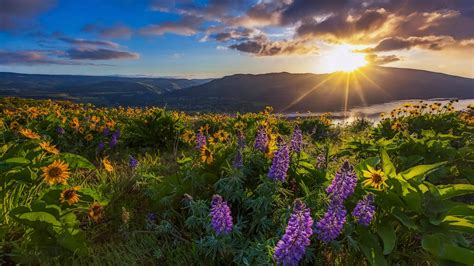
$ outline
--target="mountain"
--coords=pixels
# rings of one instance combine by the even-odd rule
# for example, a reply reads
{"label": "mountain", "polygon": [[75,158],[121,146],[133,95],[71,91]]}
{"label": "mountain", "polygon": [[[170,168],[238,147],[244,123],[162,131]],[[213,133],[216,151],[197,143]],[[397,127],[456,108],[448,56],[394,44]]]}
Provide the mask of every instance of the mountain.
{"label": "mountain", "polygon": [[24,74],[0,72],[0,96],[15,96],[29,98],[45,99],[46,98],[68,100],[80,102],[89,102],[97,105],[108,106],[115,106],[119,105],[132,106],[138,106],[153,105],[161,94],[168,92],[206,83],[209,79],[180,79],[158,78],[140,78],[109,76],[55,75]]}
{"label": "mountain", "polygon": [[474,98],[474,79],[460,77],[444,74],[419,70],[383,67],[366,67],[351,73],[338,72],[330,74],[302,74],[276,73],[256,75],[244,74],[233,75],[213,80],[207,83],[167,93],[160,97],[160,104],[184,110],[246,111],[262,110],[263,107],[269,105],[279,112],[307,111],[320,112],[344,110],[346,97],[348,108],[363,106],[400,100],[417,99],[448,98],[456,98],[463,99]]}

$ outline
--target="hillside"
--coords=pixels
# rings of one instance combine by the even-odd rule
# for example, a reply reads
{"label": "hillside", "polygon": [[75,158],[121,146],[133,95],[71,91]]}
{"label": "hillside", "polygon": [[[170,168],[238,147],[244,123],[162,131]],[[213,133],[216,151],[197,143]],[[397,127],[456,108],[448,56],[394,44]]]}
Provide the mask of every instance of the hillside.
{"label": "hillside", "polygon": [[229,76],[214,80],[208,83],[169,93],[163,96],[161,104],[182,109],[194,110],[245,111],[251,111],[258,110],[267,105],[271,105],[278,111],[314,111],[319,112],[343,110],[347,91],[348,107],[354,107],[408,99],[453,98],[474,98],[474,80],[472,79],[419,70],[381,67],[367,67],[351,74],[341,72],[329,74],[302,74],[276,73],[257,75],[242,74]]}
{"label": "hillside", "polygon": [[0,73],[0,96],[19,96],[27,98],[44,99],[50,98],[53,99],[70,100],[80,102],[88,102],[104,106],[128,105],[133,106],[141,106],[153,104],[159,96],[163,93],[201,84],[210,81],[205,79],[200,80],[158,78],[136,78],[112,76],[91,76],[69,75],[45,75],[29,74],[7,73]]}

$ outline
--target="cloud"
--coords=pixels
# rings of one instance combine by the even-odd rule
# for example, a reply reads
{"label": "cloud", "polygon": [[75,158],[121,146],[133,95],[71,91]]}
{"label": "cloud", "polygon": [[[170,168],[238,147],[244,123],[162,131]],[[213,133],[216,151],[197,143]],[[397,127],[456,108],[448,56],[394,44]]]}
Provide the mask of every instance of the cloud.
{"label": "cloud", "polygon": [[140,30],[140,33],[147,35],[162,35],[166,33],[172,33],[186,36],[193,35],[197,33],[200,26],[205,20],[203,18],[189,15],[184,15],[180,20],[173,22],[166,22],[156,25],[150,25],[145,27]]}
{"label": "cloud", "polygon": [[397,56],[395,55],[381,56],[374,54],[369,54],[365,56],[365,60],[367,61],[369,65],[383,65],[398,61],[402,60]]}
{"label": "cloud", "polygon": [[308,44],[304,41],[270,41],[265,39],[261,40],[253,40],[247,41],[229,46],[229,48],[237,50],[245,53],[249,53],[258,56],[265,56],[288,55],[298,55],[317,54],[318,48],[314,45]]}
{"label": "cloud", "polygon": [[47,51],[26,50],[22,51],[0,51],[0,65],[41,65],[45,64],[68,65],[97,65],[95,64],[86,62],[82,62],[60,59],[53,56],[55,56],[64,54],[63,51]]}
{"label": "cloud", "polygon": [[100,37],[105,38],[128,38],[132,35],[132,31],[128,26],[121,24],[117,24],[109,27],[96,24],[86,24],[82,29],[82,31],[92,33],[97,33]]}
{"label": "cloud", "polygon": [[79,46],[101,46],[113,48],[117,48],[121,46],[120,45],[114,42],[98,40],[89,40],[77,38],[73,38],[65,36],[62,36],[57,38],[58,40],[71,44]]}
{"label": "cloud", "polygon": [[392,51],[397,50],[408,50],[415,47],[432,50],[440,50],[444,47],[448,45],[452,44],[456,41],[452,37],[448,36],[427,36],[425,37],[410,37],[408,38],[392,37],[384,39],[378,43],[375,47],[361,50],[359,52],[369,53],[378,52]]}
{"label": "cloud", "polygon": [[140,57],[138,53],[129,52],[125,51],[114,50],[101,48],[97,49],[88,49],[74,48],[66,51],[66,56],[71,59],[76,60],[82,60],[86,59],[91,60],[103,60],[124,59],[137,59]]}
{"label": "cloud", "polygon": [[55,0],[1,0],[0,5],[0,31],[8,31],[15,30],[26,27],[32,22],[33,18],[46,11],[53,7],[56,2]]}

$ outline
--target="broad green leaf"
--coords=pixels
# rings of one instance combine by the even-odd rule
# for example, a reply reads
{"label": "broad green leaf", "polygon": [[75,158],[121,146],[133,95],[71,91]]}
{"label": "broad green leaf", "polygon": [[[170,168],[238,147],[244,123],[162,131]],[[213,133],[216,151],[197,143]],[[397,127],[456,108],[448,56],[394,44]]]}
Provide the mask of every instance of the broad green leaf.
{"label": "broad green leaf", "polygon": [[422,240],[422,247],[436,257],[443,260],[448,260],[469,265],[474,265],[474,251],[466,248],[460,247],[452,243],[447,237],[442,234],[425,235]]}
{"label": "broad green leaf", "polygon": [[392,224],[388,221],[384,221],[383,223],[377,225],[377,233],[380,237],[382,240],[384,245],[383,254],[386,255],[390,254],[393,250],[395,246],[396,240],[397,239],[395,231]]}
{"label": "broad green leaf", "polygon": [[61,223],[50,213],[43,211],[35,211],[37,212],[31,211],[33,212],[28,212],[21,214],[17,216],[13,216],[18,222],[36,229],[44,229],[49,226],[53,226],[54,229],[57,230],[61,227]]}
{"label": "broad green leaf", "polygon": [[415,179],[419,182],[421,182],[423,178],[424,178],[430,173],[436,170],[440,167],[446,164],[446,162],[441,162],[437,163],[428,165],[418,165],[408,169],[400,173],[401,176],[406,180]]}
{"label": "broad green leaf", "polygon": [[72,169],[84,168],[87,169],[92,170],[97,168],[89,161],[85,158],[79,155],[68,153],[62,153],[61,156],[61,158],[65,160],[69,165]]}
{"label": "broad green leaf", "polygon": [[6,173],[5,176],[7,181],[12,180],[22,181],[27,183],[31,182],[36,179],[37,175],[36,173],[32,171],[29,167],[24,167],[24,168],[16,170],[12,170]]}
{"label": "broad green leaf", "polygon": [[382,165],[383,171],[387,177],[392,177],[392,178],[396,176],[396,170],[386,150],[385,149],[381,149],[380,151],[380,155],[382,160]]}
{"label": "broad green leaf", "polygon": [[405,214],[405,212],[397,208],[392,211],[392,215],[396,218],[404,225],[408,228],[411,229],[417,229],[417,226],[413,220]]}
{"label": "broad green leaf", "polygon": [[1,161],[0,162],[0,171],[5,171],[13,168],[19,166],[21,166],[29,164],[31,161],[23,157],[13,157],[15,158],[11,158]]}
{"label": "broad green leaf", "polygon": [[437,186],[439,193],[440,197],[443,199],[449,199],[458,196],[474,193],[474,185],[472,184],[451,184],[449,185],[441,185]]}
{"label": "broad green leaf", "polygon": [[471,220],[464,217],[455,216],[451,215],[448,215],[443,219],[441,224],[440,225],[451,230],[469,233],[474,235],[474,225],[473,221],[474,217],[471,216]]}
{"label": "broad green leaf", "polygon": [[360,248],[367,259],[371,265],[376,266],[380,266],[387,265],[387,263],[385,259],[377,237],[368,231],[364,231],[366,232],[362,234],[359,244]]}

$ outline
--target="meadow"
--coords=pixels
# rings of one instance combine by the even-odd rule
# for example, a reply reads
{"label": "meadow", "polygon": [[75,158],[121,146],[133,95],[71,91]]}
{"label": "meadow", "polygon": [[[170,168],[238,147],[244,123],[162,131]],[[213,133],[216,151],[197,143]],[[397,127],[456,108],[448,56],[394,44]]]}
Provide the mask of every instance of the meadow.
{"label": "meadow", "polygon": [[88,104],[77,104],[65,101],[33,100],[3,97],[0,101],[0,264],[67,265],[397,265],[474,265],[474,104],[459,109],[453,108],[454,100],[445,104],[418,102],[408,103],[382,116],[377,125],[366,119],[357,119],[349,124],[333,124],[328,115],[290,119],[273,113],[270,107],[258,113],[232,114],[190,114],[158,108],[101,108]]}

